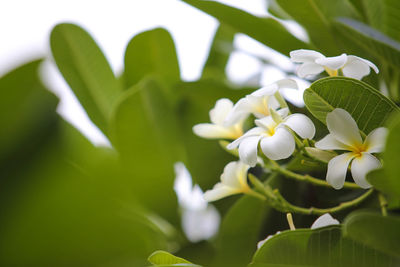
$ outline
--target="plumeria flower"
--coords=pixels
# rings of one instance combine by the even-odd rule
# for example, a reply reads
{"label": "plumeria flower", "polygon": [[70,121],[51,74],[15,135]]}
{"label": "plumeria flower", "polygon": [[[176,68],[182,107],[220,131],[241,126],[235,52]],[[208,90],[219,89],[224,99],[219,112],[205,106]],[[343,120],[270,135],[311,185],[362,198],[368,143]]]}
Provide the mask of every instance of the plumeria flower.
{"label": "plumeria flower", "polygon": [[213,205],[209,204],[204,200],[201,188],[197,185],[192,186],[192,178],[188,170],[182,162],[178,162],[174,166],[176,176],[174,184],[174,188],[182,211],[182,227],[185,234],[190,242],[197,242],[209,239],[217,233],[220,222],[220,216],[217,210]]}
{"label": "plumeria flower", "polygon": [[360,80],[365,76],[369,74],[371,67],[376,73],[380,73],[379,72],[378,68],[371,62],[365,59],[355,56],[351,55],[347,55],[344,53],[339,56],[331,57],[326,57],[322,54],[318,52],[311,50],[300,49],[290,52],[290,56],[292,61],[298,63],[302,63],[297,70],[297,75],[302,78],[306,77],[306,76],[319,74],[325,70],[330,76],[337,76],[340,69],[344,76],[354,78]]}
{"label": "plumeria flower", "polygon": [[265,117],[261,119],[255,120],[256,125],[259,126],[251,129],[242,136],[231,143],[226,147],[229,149],[234,149],[238,146],[240,160],[253,167],[256,165],[257,161],[258,144],[260,143],[261,150],[270,160],[278,160],[287,158],[291,156],[295,149],[295,139],[290,129],[299,135],[302,139],[313,139],[315,132],[315,127],[311,120],[306,116],[302,114],[294,114],[287,116],[288,112],[287,107],[276,112],[280,116],[281,121],[274,120],[272,116]]}
{"label": "plumeria flower", "polygon": [[339,189],[343,187],[345,180],[348,166],[351,162],[351,173],[354,180],[361,188],[370,188],[372,186],[367,182],[365,177],[368,172],[381,166],[380,161],[371,153],[378,153],[383,151],[385,138],[387,133],[387,129],[382,127],[373,130],[363,141],[360,134],[358,127],[355,121],[348,112],[343,109],[338,108],[328,114],[326,118],[327,126],[330,133],[320,141],[316,142],[315,147],[324,150],[345,150],[349,152],[336,156],[329,161],[326,179],[328,183],[332,185],[335,189]]}
{"label": "plumeria flower", "polygon": [[225,125],[232,125],[236,123],[251,114],[258,118],[262,118],[270,115],[270,109],[276,110],[281,107],[278,101],[275,96],[279,89],[286,88],[295,89],[299,89],[295,80],[289,79],[283,79],[274,83],[261,88],[241,99],[237,102],[225,120]]}
{"label": "plumeria flower", "polygon": [[239,137],[243,134],[243,123],[245,118],[239,119],[235,121],[232,125],[226,126],[224,122],[227,116],[231,111],[233,107],[233,104],[231,100],[224,98],[217,101],[214,108],[210,110],[209,115],[212,123],[204,123],[198,124],[193,127],[193,132],[197,135],[204,138],[213,139],[221,138],[225,139],[235,139]]}
{"label": "plumeria flower", "polygon": [[[325,213],[316,219],[310,228],[312,229],[316,229],[332,225],[336,225],[340,224],[338,220],[334,219],[329,213]],[[274,236],[279,234],[282,232],[278,231],[273,235],[268,235],[266,239],[259,241],[257,245],[257,249],[259,249],[270,239]]]}
{"label": "plumeria flower", "polygon": [[204,195],[204,199],[209,202],[217,200],[232,195],[242,193],[246,193],[251,190],[247,182],[247,172],[250,167],[246,164],[240,161],[231,162],[226,165],[223,172],[221,176],[221,182],[217,183],[211,190],[206,191]]}

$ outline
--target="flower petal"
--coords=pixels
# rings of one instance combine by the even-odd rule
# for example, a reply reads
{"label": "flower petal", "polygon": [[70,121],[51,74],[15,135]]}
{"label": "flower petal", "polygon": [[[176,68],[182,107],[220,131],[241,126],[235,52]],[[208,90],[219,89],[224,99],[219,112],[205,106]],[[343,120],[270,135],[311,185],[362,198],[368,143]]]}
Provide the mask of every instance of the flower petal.
{"label": "flower petal", "polygon": [[337,108],[329,113],[326,118],[327,126],[330,133],[333,134],[334,138],[346,145],[351,146],[358,146],[362,144],[362,140],[359,131],[358,127],[355,121],[347,111],[343,109]]}
{"label": "flower petal", "polygon": [[324,71],[324,68],[318,64],[317,64],[313,62],[306,62],[299,66],[296,73],[301,78],[303,78],[310,75],[315,75],[320,73]]}
{"label": "flower petal", "polygon": [[367,182],[366,178],[366,174],[372,170],[379,168],[381,165],[380,161],[375,157],[369,153],[363,152],[361,156],[359,157],[355,157],[351,165],[351,170],[352,176],[355,182],[362,188],[366,189],[371,187],[371,185]]}
{"label": "flower petal", "polygon": [[224,170],[221,176],[221,181],[223,184],[240,191],[242,190],[244,186],[247,187],[247,172],[250,167],[246,164],[240,161],[229,162],[225,167]]}
{"label": "flower petal", "polygon": [[256,136],[261,134],[265,132],[265,131],[263,128],[259,127],[254,127],[248,131],[243,135],[229,144],[227,145],[227,149],[232,150],[230,149],[234,149],[239,146],[239,145],[243,140],[244,139],[250,136]]}
{"label": "flower petal", "polygon": [[293,130],[295,132],[302,138],[312,139],[314,137],[315,133],[315,127],[312,121],[306,116],[302,114],[292,114],[287,117],[283,123]]}
{"label": "flower petal", "polygon": [[219,183],[215,185],[213,189],[209,190],[207,190],[204,194],[204,199],[208,202],[215,201],[231,195],[239,193],[239,191],[238,190],[227,186],[222,184],[223,183]]}
{"label": "flower petal", "polygon": [[366,152],[371,153],[379,153],[383,151],[385,146],[386,137],[388,133],[388,132],[387,128],[381,127],[370,132],[368,136],[366,138],[364,143],[365,143],[367,148]]}
{"label": "flower petal", "polygon": [[288,130],[284,128],[278,128],[273,136],[269,137],[265,137],[261,139],[260,145],[263,152],[269,159],[276,160],[284,159],[289,157],[293,154],[295,147],[295,143],[294,138]]}
{"label": "flower petal", "polygon": [[354,153],[350,152],[349,152],[337,156],[330,160],[328,164],[327,177],[326,176],[327,181],[332,187],[336,189],[340,189],[343,187],[345,180],[348,166],[350,162],[354,157]]}
{"label": "flower petal", "polygon": [[362,78],[370,73],[370,68],[371,68],[377,73],[379,73],[379,71],[375,64],[367,60],[360,58],[356,56],[348,56],[348,58],[347,62],[342,69],[344,76],[353,78],[361,80]]}
{"label": "flower petal", "polygon": [[217,101],[214,108],[210,110],[209,114],[211,122],[218,125],[223,125],[223,123],[225,119],[232,109],[233,105],[232,101],[226,98],[222,98]]}
{"label": "flower petal", "polygon": [[197,242],[209,239],[216,234],[219,228],[220,222],[220,216],[218,211],[213,205],[209,205],[205,208],[199,210],[183,209],[182,218],[182,227],[185,234],[188,239],[192,242]]}
{"label": "flower petal", "polygon": [[231,126],[246,118],[251,112],[252,111],[252,107],[247,98],[242,98],[234,105],[230,112],[229,112],[225,118],[224,122],[224,126]]}
{"label": "flower petal", "polygon": [[319,141],[315,143],[315,147],[319,149],[326,150],[347,150],[351,149],[346,145],[337,140],[332,134],[329,134]]}
{"label": "flower petal", "polygon": [[320,53],[313,50],[301,49],[297,50],[295,50],[290,52],[290,59],[294,62],[300,63],[305,62],[314,62],[316,59],[324,57],[324,55]]}
{"label": "flower petal", "polygon": [[253,92],[253,93],[250,95],[259,97],[266,96],[271,96],[275,94],[278,90],[279,88],[277,84],[275,83],[268,85],[261,88]]}
{"label": "flower petal", "polygon": [[329,213],[326,213],[317,218],[311,226],[311,229],[315,229],[320,228],[331,225],[336,225],[340,224],[338,220],[334,219]]}
{"label": "flower petal", "polygon": [[257,164],[257,156],[258,144],[261,137],[262,136],[251,136],[246,138],[240,143],[239,148],[239,156],[242,161],[247,164],[253,167]]}
{"label": "flower petal", "polygon": [[193,132],[197,135],[203,138],[213,139],[222,138],[229,138],[227,139],[235,138],[235,134],[231,131],[229,129],[222,126],[208,123],[201,123],[203,124],[198,124],[194,126],[193,127]]}
{"label": "flower petal", "polygon": [[319,58],[315,60],[315,63],[319,64],[322,66],[330,68],[328,69],[336,70],[343,67],[347,61],[347,56],[346,54],[342,54],[342,55],[334,57],[329,57]]}
{"label": "flower petal", "polygon": [[285,88],[294,89],[298,89],[298,85],[296,81],[292,79],[282,79],[280,80],[279,80],[275,83],[278,85],[279,89]]}

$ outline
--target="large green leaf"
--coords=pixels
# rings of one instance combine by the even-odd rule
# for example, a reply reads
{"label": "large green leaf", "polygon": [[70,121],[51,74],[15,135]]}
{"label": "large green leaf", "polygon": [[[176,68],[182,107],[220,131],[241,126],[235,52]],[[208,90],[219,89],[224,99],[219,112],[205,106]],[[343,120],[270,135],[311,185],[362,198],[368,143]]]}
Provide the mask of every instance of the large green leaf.
{"label": "large green leaf", "polygon": [[129,43],[126,49],[124,61],[125,65],[124,79],[126,88],[128,88],[137,83],[146,76],[149,75],[157,76],[162,79],[170,85],[180,80],[180,72],[174,43],[170,33],[166,30],[161,28],[157,28],[139,34],[133,37]]}
{"label": "large green leaf", "polygon": [[386,34],[392,38],[400,40],[400,1],[396,0],[382,0],[378,1],[374,0],[363,0],[363,4],[366,15],[370,25]]}
{"label": "large green leaf", "polygon": [[341,237],[341,226],[330,226],[313,230],[309,229],[302,229],[285,231],[272,237],[258,250],[254,256],[253,261],[249,266],[254,267],[281,266],[322,266],[327,267],[332,266],[354,266],[358,265],[363,266],[397,266],[400,262],[400,260],[374,250],[351,240]]}
{"label": "large green leaf", "polygon": [[217,241],[217,257],[214,266],[245,266],[250,261],[252,256],[256,249],[256,244],[260,237],[261,230],[265,217],[270,210],[265,202],[250,196],[244,196],[236,202],[225,216],[221,225]]}
{"label": "large green leaf", "polygon": [[367,84],[361,81],[344,77],[329,77],[314,82],[304,93],[304,101],[309,111],[322,122],[326,125],[326,117],[327,113],[332,111],[336,108],[342,108],[348,111],[356,121],[361,132],[365,135],[374,129],[383,125],[392,112],[400,109],[389,99]]}
{"label": "large green leaf", "polygon": [[155,79],[149,77],[128,90],[121,98],[113,114],[111,122],[111,139],[121,156],[122,162],[131,180],[131,189],[136,197],[149,207],[171,220],[176,220],[177,214],[176,198],[173,189],[174,174],[173,169],[173,163],[184,158],[184,152],[180,141],[180,137],[175,115],[165,93],[163,86]]}
{"label": "large green leaf", "polygon": [[400,68],[400,43],[392,39],[378,31],[360,22],[351,19],[345,18],[339,18],[335,24],[337,28],[340,32],[346,36],[356,44],[361,47],[367,52],[371,55],[389,63],[395,67]]}
{"label": "large green leaf", "polygon": [[225,68],[228,61],[230,55],[233,50],[233,44],[234,36],[236,32],[229,26],[225,24],[221,23],[218,28],[215,34],[210,50],[209,55],[203,69],[202,78],[206,78],[213,77],[221,79],[225,78]]}
{"label": "large green leaf", "polygon": [[63,23],[54,27],[51,33],[50,42],[52,53],[55,61],[61,73],[85,109],[92,121],[106,134],[108,134],[108,122],[114,102],[118,97],[122,89],[119,83],[115,77],[108,62],[100,49],[96,43],[88,33],[77,25]]}
{"label": "large green leaf", "polygon": [[[14,167],[19,168],[19,164],[24,164],[22,162],[27,156],[40,150],[41,142],[45,140],[49,133],[49,130],[56,120],[55,109],[59,100],[43,86],[38,75],[38,70],[41,60],[36,60],[19,67],[0,78],[0,123],[2,126],[0,133],[0,169]],[[1,176],[5,177],[4,172]]]}
{"label": "large green leaf", "polygon": [[309,0],[305,1],[289,0],[277,0],[277,2],[282,9],[289,14],[292,18],[306,29],[310,37],[312,42],[317,48],[323,52],[334,56],[342,50],[338,47],[339,41],[332,29],[332,23],[333,19],[339,16],[356,18],[360,18],[357,12],[348,0],[338,0],[334,1],[328,0]]}
{"label": "large green leaf", "polygon": [[400,258],[400,217],[388,216],[384,217],[380,214],[362,211],[358,211],[349,215],[346,219],[343,225],[343,232],[344,236],[352,239],[357,242],[365,245],[371,248],[381,251],[382,253],[391,255]]}
{"label": "large green leaf", "polygon": [[384,164],[384,170],[369,176],[368,175],[368,180],[379,190],[391,196],[396,199],[400,199],[400,169],[399,165],[400,149],[400,114],[396,114],[391,120],[389,126],[389,133],[386,142],[386,147],[383,156]]}
{"label": "large green leaf", "polygon": [[222,23],[229,25],[236,31],[244,33],[258,41],[287,56],[292,50],[310,47],[309,45],[301,41],[292,35],[284,28],[280,22],[272,18],[261,18],[250,14],[244,11],[213,1],[191,0],[182,0],[185,2],[215,17]]}

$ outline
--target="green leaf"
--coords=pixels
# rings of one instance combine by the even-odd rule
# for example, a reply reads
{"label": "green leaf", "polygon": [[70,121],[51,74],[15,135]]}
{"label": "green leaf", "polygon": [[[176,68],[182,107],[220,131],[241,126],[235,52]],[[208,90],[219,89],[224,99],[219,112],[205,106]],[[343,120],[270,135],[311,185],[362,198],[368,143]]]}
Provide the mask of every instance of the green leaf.
{"label": "green leaf", "polygon": [[182,0],[185,2],[203,11],[216,18],[221,22],[230,26],[236,31],[241,32],[285,55],[288,55],[292,50],[304,48],[308,48],[310,46],[298,39],[288,32],[282,24],[273,18],[261,18],[250,14],[244,11],[213,1],[191,0]]}
{"label": "green leaf", "polygon": [[342,77],[328,77],[314,82],[304,93],[304,101],[309,111],[318,119],[326,125],[326,114],[337,108],[342,108],[348,111],[356,121],[361,132],[365,135],[376,128],[383,126],[390,114],[395,111],[398,112],[399,108],[390,100],[375,89],[364,82],[350,78]]}
{"label": "green leaf", "polygon": [[400,217],[388,216],[384,217],[379,214],[370,212],[361,211],[357,211],[346,217],[343,226],[343,235],[357,242],[365,245],[373,249],[379,250],[382,253],[391,255],[395,257],[400,257]]}
{"label": "green leaf", "polygon": [[170,86],[180,80],[180,72],[174,42],[169,32],[162,28],[157,28],[139,34],[133,37],[127,46],[124,59],[125,67],[124,77],[126,89],[136,84],[147,75],[156,76],[160,78]]}
{"label": "green leaf", "polygon": [[40,80],[38,72],[41,60],[35,60],[19,67],[11,71],[0,78],[0,123],[2,126],[0,133],[0,171],[3,167],[7,169],[19,168],[29,156],[41,150],[42,143],[47,141],[55,127],[57,116],[55,112],[58,102],[57,97],[47,90]]}
{"label": "green leaf", "polygon": [[217,78],[225,78],[225,68],[231,53],[234,49],[233,44],[234,36],[236,32],[229,26],[221,23],[218,28],[215,34],[210,50],[209,55],[203,69],[202,78],[214,77]]}
{"label": "green leaf", "polygon": [[371,0],[363,0],[363,4],[366,15],[370,25],[374,28],[381,31],[391,37],[395,39],[400,40],[400,2],[396,0],[383,0],[379,1]]}
{"label": "green leaf", "polygon": [[357,265],[364,266],[397,266],[399,259],[394,258],[380,252],[359,244],[349,239],[341,237],[341,226],[329,226],[313,230],[307,229],[290,230],[277,234],[267,241],[256,253],[253,258],[253,262],[249,266],[254,267],[281,266],[339,266],[353,266]]}
{"label": "green leaf", "polygon": [[343,18],[339,18],[335,24],[337,28],[340,32],[346,36],[356,44],[361,47],[367,52],[371,55],[385,61],[398,68],[400,68],[400,43],[392,39],[378,31],[360,22],[351,19]]}
{"label": "green leaf", "polygon": [[256,245],[260,238],[261,229],[266,216],[271,210],[267,206],[266,202],[260,200],[250,196],[244,196],[236,202],[225,216],[221,225],[217,241],[217,256],[215,266],[245,266],[250,261],[252,256],[256,249]]}
{"label": "green leaf", "polygon": [[108,133],[108,120],[110,116],[113,105],[122,90],[119,83],[112,72],[111,68],[104,55],[96,43],[88,33],[77,25],[63,23],[54,27],[51,33],[50,39],[50,43],[53,56],[58,67],[63,76],[85,109],[92,121],[107,135]]}
{"label": "green leaf", "polygon": [[333,31],[332,24],[333,19],[339,16],[356,18],[360,17],[352,5],[346,0],[337,0],[333,1],[329,0],[310,0],[306,1],[288,0],[277,0],[277,2],[282,9],[289,14],[292,18],[306,29],[313,44],[321,51],[335,56],[341,51],[339,45],[338,40]]}
{"label": "green leaf", "polygon": [[153,253],[149,256],[148,261],[154,265],[158,265],[157,266],[162,265],[183,266],[180,264],[187,264],[184,266],[197,266],[186,260],[182,258],[173,255],[165,251],[162,251],[158,250]]}
{"label": "green leaf", "polygon": [[399,164],[398,160],[400,156],[400,114],[396,114],[390,121],[389,126],[389,132],[386,141],[386,145],[383,156],[384,165],[384,169],[380,170],[375,173],[368,176],[368,181],[375,187],[379,190],[387,194],[396,199],[400,199],[400,171]]}
{"label": "green leaf", "polygon": [[176,198],[173,189],[174,174],[173,169],[173,164],[184,157],[184,151],[180,139],[179,130],[175,115],[165,93],[165,88],[155,79],[148,77],[127,91],[121,98],[113,113],[111,121],[111,139],[121,156],[122,163],[131,182],[131,189],[135,196],[147,206],[172,222],[177,222],[177,209]]}

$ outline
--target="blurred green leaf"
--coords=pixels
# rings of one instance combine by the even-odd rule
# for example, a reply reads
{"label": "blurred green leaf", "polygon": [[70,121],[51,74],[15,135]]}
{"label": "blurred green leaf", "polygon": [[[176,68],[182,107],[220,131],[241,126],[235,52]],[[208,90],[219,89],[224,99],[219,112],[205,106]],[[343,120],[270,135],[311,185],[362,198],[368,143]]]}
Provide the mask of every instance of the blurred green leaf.
{"label": "blurred green leaf", "polygon": [[397,266],[400,262],[400,260],[374,250],[359,244],[349,239],[341,237],[341,226],[330,226],[313,230],[309,229],[305,229],[289,230],[276,235],[267,241],[255,254],[252,263],[248,266],[255,267],[278,266],[322,266],[327,267],[332,266],[353,266],[357,265],[364,266]]}
{"label": "blurred green leaf", "polygon": [[149,77],[125,92],[113,113],[111,124],[111,138],[121,156],[122,163],[131,179],[131,189],[136,198],[141,200],[147,206],[172,222],[177,222],[177,209],[176,198],[173,189],[174,174],[173,169],[173,164],[184,157],[184,151],[180,139],[179,130],[175,115],[165,93],[162,85],[155,79]]}
{"label": "blurred green leaf", "polygon": [[374,0],[363,0],[363,4],[366,15],[370,25],[374,28],[381,31],[391,37],[400,41],[400,2],[397,0],[382,0],[378,1]]}
{"label": "blurred green leaf", "polygon": [[289,55],[289,52],[296,49],[307,48],[310,46],[309,45],[298,39],[288,32],[282,24],[273,18],[262,18],[258,17],[236,8],[213,1],[191,0],[182,0],[185,2],[201,10],[218,19],[222,23],[229,25],[236,31],[241,32],[271,48],[285,55]]}
{"label": "blurred green leaf", "polygon": [[147,217],[146,213],[132,197],[126,189],[128,181],[119,168],[116,155],[107,149],[93,147],[89,142],[67,123],[61,122],[57,131],[58,136],[49,140],[41,154],[32,159],[32,164],[21,166],[23,172],[11,178],[18,182],[6,189],[15,192],[6,202],[1,202],[0,209],[2,219],[0,225],[0,266],[127,266],[132,265],[143,266],[149,253],[157,249],[166,249],[166,239],[162,232]]}
{"label": "blurred green leaf", "polygon": [[289,14],[292,18],[306,29],[313,44],[322,52],[334,56],[341,52],[340,43],[334,32],[332,30],[332,20],[339,16],[355,18],[359,18],[359,15],[349,1],[345,0],[337,0],[333,1],[329,0],[310,0],[306,1],[288,0],[277,0],[277,2],[282,9]]}
{"label": "blurred green leaf", "polygon": [[368,180],[379,190],[397,199],[400,199],[400,169],[399,165],[400,151],[400,114],[395,114],[390,121],[389,126],[389,133],[387,137],[385,150],[383,156],[384,166],[384,170],[368,176]]}
{"label": "blurred green leaf", "polygon": [[[54,124],[57,119],[55,112],[58,101],[57,97],[47,90],[39,79],[38,70],[41,60],[36,60],[19,67],[0,78],[0,122],[2,126],[0,133],[0,172],[3,168],[10,168],[14,166],[18,169],[18,164],[23,164],[22,160],[30,156],[30,154],[40,150],[41,145],[48,136],[50,127],[52,129]],[[7,174],[3,173],[3,178]]]}
{"label": "blurred green leaf", "polygon": [[[165,251],[159,251],[156,251],[149,256],[148,261],[154,265],[158,266],[161,265],[181,266],[197,266],[199,265],[195,265],[188,261],[182,258],[173,255]],[[184,264],[186,265],[181,265]]]}
{"label": "blurred green leaf", "polygon": [[361,211],[357,211],[346,217],[343,226],[343,234],[346,238],[350,238],[355,241],[377,250],[385,254],[388,254],[400,258],[400,217],[388,216],[384,217],[379,214],[370,212]]}
{"label": "blurred green leaf", "polygon": [[115,101],[121,93],[122,89],[118,81],[115,77],[110,66],[101,50],[91,36],[84,30],[77,25],[64,23],[54,27],[51,33],[50,40],[51,49],[55,61],[61,73],[85,109],[92,121],[108,136],[108,120]]}
{"label": "blurred green leaf", "polygon": [[338,18],[335,24],[338,31],[345,35],[357,45],[361,47],[372,56],[376,57],[400,69],[400,43],[392,39],[378,31],[360,22],[351,19],[345,18]]}
{"label": "blurred green leaf", "polygon": [[250,196],[243,196],[233,205],[223,219],[217,241],[217,249],[216,258],[214,266],[245,266],[250,260],[256,249],[256,243],[260,240],[261,228],[263,225],[264,220],[270,209],[265,202]]}
{"label": "blurred green leaf", "polygon": [[393,112],[398,112],[399,108],[390,100],[375,89],[364,82],[350,78],[342,77],[328,77],[314,82],[304,93],[304,101],[309,111],[322,122],[326,125],[326,114],[337,108],[342,108],[348,111],[356,121],[359,128],[362,133],[366,134],[378,127],[383,126],[389,115]]}
{"label": "blurred green leaf", "polygon": [[202,78],[207,78],[211,77],[220,78],[225,78],[225,68],[231,53],[234,49],[233,44],[234,36],[236,32],[229,26],[225,24],[221,23],[218,28],[215,34],[210,50],[208,57],[203,69]]}
{"label": "blurred green leaf", "polygon": [[180,80],[180,72],[174,42],[169,32],[162,28],[157,28],[155,29],[143,32],[133,37],[127,46],[124,59],[125,67],[124,77],[125,83],[125,87],[128,88],[136,84],[147,75],[158,76],[156,77],[161,78],[170,86]]}

